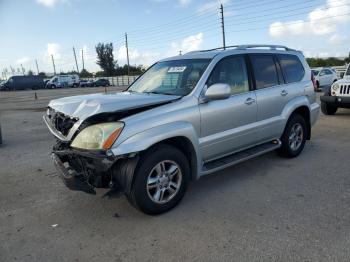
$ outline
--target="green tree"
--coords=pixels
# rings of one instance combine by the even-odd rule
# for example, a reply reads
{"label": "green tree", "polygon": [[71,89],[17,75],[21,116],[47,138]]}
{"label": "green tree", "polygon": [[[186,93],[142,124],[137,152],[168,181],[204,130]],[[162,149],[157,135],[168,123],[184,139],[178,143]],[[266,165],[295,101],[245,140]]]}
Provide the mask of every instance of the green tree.
{"label": "green tree", "polygon": [[89,72],[85,69],[83,69],[80,73],[80,77],[83,78],[88,78],[93,77],[93,74]]}
{"label": "green tree", "polygon": [[30,69],[27,73],[28,76],[30,76],[34,75],[33,71],[31,70]]}
{"label": "green tree", "polygon": [[101,43],[97,43],[99,44],[95,47],[97,55],[97,63],[105,73],[107,76],[111,76],[114,74],[116,65],[118,63],[114,60],[113,49],[113,44],[111,43],[105,43],[107,44]]}

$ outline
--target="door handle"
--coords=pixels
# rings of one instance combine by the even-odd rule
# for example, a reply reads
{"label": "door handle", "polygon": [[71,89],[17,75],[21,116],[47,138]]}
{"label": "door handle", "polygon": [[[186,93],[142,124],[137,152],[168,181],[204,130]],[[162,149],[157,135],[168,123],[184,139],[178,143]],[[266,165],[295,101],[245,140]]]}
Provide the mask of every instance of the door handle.
{"label": "door handle", "polygon": [[249,98],[247,98],[245,102],[245,104],[250,105],[254,103],[255,101],[255,99]]}
{"label": "door handle", "polygon": [[285,96],[289,93],[285,90],[282,90],[281,92],[281,96]]}

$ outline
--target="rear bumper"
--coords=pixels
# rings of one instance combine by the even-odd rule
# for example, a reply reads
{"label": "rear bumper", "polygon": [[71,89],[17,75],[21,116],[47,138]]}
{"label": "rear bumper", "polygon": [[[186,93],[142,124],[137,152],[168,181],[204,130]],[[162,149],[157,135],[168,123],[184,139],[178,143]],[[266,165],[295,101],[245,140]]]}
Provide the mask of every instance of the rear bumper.
{"label": "rear bumper", "polygon": [[321,102],[331,105],[331,106],[345,108],[350,108],[350,97],[331,96],[330,96],[321,96],[320,98]]}

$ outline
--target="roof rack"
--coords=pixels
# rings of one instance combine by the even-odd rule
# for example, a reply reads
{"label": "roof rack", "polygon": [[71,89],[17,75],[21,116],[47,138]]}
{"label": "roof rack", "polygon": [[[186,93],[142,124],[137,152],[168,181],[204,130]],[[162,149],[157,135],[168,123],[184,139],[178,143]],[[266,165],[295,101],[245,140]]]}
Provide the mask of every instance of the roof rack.
{"label": "roof rack", "polygon": [[237,45],[222,47],[215,48],[211,49],[194,51],[188,53],[202,52],[206,52],[219,50],[223,50],[235,48],[235,49],[244,50],[252,48],[268,48],[271,50],[283,49],[287,51],[297,51],[297,50],[289,48],[285,46],[281,45],[275,45],[259,44],[256,44],[252,45]]}

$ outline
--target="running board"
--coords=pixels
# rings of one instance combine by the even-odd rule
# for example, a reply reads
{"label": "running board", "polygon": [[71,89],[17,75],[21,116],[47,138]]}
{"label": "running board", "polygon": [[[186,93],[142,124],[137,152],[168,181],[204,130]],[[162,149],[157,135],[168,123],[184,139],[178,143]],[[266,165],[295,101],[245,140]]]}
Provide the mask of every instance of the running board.
{"label": "running board", "polygon": [[281,141],[279,140],[275,140],[259,145],[258,145],[254,147],[238,152],[224,157],[204,164],[203,168],[202,169],[201,176],[205,175],[224,169],[228,167],[250,159],[266,153],[277,149],[281,146]]}

